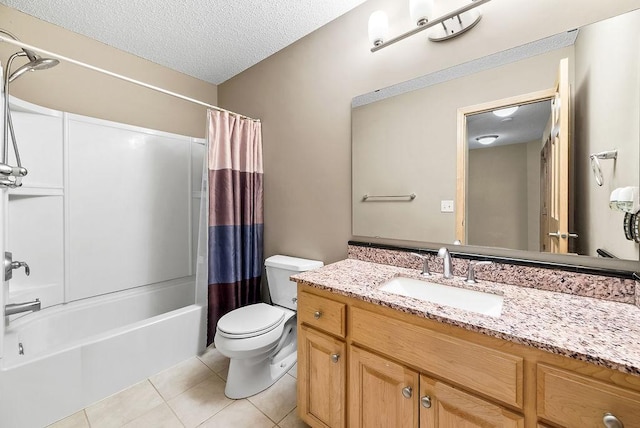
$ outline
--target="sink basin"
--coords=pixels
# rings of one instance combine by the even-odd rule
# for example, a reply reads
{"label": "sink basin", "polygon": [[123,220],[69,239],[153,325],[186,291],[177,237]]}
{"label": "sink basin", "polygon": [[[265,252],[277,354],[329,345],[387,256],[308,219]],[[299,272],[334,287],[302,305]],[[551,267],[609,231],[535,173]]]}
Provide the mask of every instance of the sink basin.
{"label": "sink basin", "polygon": [[395,277],[382,285],[377,289],[392,293],[438,304],[496,317],[501,315],[503,303],[503,296],[474,290],[434,283],[422,280],[405,277]]}

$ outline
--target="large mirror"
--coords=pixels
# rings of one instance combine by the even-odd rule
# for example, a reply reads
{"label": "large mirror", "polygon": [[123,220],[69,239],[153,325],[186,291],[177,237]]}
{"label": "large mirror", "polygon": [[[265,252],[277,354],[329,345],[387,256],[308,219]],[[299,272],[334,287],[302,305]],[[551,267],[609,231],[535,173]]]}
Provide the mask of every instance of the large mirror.
{"label": "large mirror", "polygon": [[[359,97],[352,110],[353,194],[353,236],[358,237],[451,244],[457,239],[478,249],[494,248],[535,252],[557,252],[581,255],[580,264],[589,264],[588,258],[607,255],[630,261],[639,261],[639,245],[624,234],[625,214],[610,208],[610,195],[615,188],[640,185],[640,9],[557,36],[562,46],[527,58],[526,52],[531,46],[515,48],[523,59],[433,85],[427,85],[389,97]],[[558,166],[548,162],[550,142],[557,134],[552,118],[561,105],[566,109],[569,147],[566,175],[551,185],[548,176]],[[556,202],[550,205],[548,193],[565,186],[566,226],[556,229],[548,224],[551,211],[562,203]],[[558,71],[564,59],[570,92],[566,102],[554,99]],[[616,151],[616,159],[599,159],[600,180],[594,175],[592,155]],[[519,107],[515,113],[498,118],[493,112],[509,106]],[[483,137],[497,135],[494,144],[484,146],[478,142]],[[563,239],[564,249],[557,249]]]}

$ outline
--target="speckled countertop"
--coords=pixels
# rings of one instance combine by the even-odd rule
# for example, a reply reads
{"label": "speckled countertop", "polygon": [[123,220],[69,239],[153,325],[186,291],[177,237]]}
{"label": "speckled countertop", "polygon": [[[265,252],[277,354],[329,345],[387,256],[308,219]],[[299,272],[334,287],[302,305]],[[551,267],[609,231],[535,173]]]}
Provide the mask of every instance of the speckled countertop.
{"label": "speckled countertop", "polygon": [[[504,299],[501,317],[493,317],[398,295],[378,290],[378,286],[396,276],[421,278],[418,270],[403,268],[351,259],[347,259],[318,269],[292,276],[293,280],[342,295],[366,301],[521,344],[640,376],[640,308],[634,305],[492,282],[480,281],[471,288],[503,295]],[[466,288],[470,288],[460,276],[445,280],[440,274],[433,274],[427,281]]]}

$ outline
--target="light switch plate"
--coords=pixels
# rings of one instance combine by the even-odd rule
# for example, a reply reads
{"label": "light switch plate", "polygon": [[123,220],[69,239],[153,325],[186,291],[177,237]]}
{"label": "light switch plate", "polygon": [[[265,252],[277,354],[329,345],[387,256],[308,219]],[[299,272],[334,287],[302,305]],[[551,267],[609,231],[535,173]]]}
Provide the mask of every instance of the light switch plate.
{"label": "light switch plate", "polygon": [[454,201],[452,200],[441,200],[441,212],[445,213],[446,212],[454,212]]}

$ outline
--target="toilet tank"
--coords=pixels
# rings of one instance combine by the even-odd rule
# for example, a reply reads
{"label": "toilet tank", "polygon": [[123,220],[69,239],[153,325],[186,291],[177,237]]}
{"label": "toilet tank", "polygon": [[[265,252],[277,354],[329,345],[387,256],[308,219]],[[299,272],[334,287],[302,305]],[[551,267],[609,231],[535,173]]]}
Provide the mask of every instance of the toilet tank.
{"label": "toilet tank", "polygon": [[265,259],[265,266],[269,290],[271,298],[273,304],[293,310],[297,308],[296,302],[297,290],[296,282],[290,281],[289,277],[292,275],[321,267],[324,265],[322,261],[312,260],[280,255],[275,255]]}

